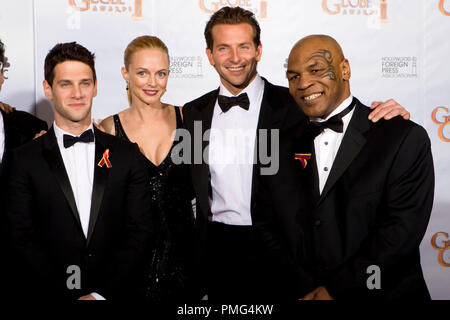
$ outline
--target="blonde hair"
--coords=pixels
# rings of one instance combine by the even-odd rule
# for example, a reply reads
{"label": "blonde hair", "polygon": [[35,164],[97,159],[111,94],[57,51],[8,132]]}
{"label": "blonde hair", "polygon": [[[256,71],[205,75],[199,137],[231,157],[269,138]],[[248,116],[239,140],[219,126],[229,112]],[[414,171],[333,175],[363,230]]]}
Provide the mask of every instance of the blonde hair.
{"label": "blonde hair", "polygon": [[[169,55],[167,47],[162,40],[155,36],[144,35],[136,38],[129,43],[125,50],[124,55],[124,65],[127,70],[131,62],[132,55],[137,52],[144,49],[159,49],[166,53],[169,60]],[[131,106],[132,99],[130,90],[127,83],[127,93],[129,105]]]}

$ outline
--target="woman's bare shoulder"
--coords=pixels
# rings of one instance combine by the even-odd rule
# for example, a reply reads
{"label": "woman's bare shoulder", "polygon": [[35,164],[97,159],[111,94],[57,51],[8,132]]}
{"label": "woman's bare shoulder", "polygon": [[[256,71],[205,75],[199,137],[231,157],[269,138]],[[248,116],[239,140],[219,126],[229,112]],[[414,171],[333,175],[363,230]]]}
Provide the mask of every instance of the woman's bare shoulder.
{"label": "woman's bare shoulder", "polygon": [[109,116],[100,122],[101,127],[102,126],[106,133],[110,133],[108,134],[114,135],[115,133],[114,121],[113,116]]}

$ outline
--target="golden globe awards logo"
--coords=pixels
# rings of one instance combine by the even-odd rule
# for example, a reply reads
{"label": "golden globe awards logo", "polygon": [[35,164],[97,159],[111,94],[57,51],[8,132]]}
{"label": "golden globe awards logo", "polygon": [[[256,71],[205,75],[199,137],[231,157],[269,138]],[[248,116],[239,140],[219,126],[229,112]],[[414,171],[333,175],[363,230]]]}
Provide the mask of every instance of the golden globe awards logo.
{"label": "golden globe awards logo", "polygon": [[331,15],[340,15],[363,16],[379,15],[380,22],[388,22],[388,4],[386,0],[373,1],[371,0],[322,0],[322,8],[325,13]]}
{"label": "golden globe awards logo", "polygon": [[440,0],[439,3],[439,10],[442,14],[446,16],[450,16],[450,2],[447,0]]}
{"label": "golden globe awards logo", "polygon": [[434,235],[433,236],[431,240],[431,244],[434,249],[439,251],[438,256],[438,260],[439,264],[445,267],[450,267],[450,239],[448,234],[444,232],[439,232]]}
{"label": "golden globe awards logo", "polygon": [[121,14],[130,13],[134,20],[139,20],[143,18],[142,9],[142,0],[69,0],[70,7],[77,11],[84,12],[88,11],[93,12],[108,13]]}
{"label": "golden globe awards logo", "polygon": [[435,124],[439,126],[438,131],[438,135],[441,140],[445,142],[450,142],[450,116],[449,109],[443,106],[438,106],[440,107],[435,108],[432,113],[431,116],[432,120]]}
{"label": "golden globe awards logo", "polygon": [[258,19],[262,20],[267,18],[267,0],[199,0],[199,6],[202,11],[209,14],[212,14],[219,10],[223,7],[227,6],[234,7],[238,6],[246,9],[253,12]]}

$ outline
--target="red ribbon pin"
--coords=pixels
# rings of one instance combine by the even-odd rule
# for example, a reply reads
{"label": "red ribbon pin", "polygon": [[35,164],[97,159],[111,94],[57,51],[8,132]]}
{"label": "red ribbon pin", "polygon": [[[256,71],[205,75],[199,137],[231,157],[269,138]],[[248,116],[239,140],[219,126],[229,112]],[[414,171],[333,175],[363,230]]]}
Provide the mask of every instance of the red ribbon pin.
{"label": "red ribbon pin", "polygon": [[106,149],[103,154],[102,158],[98,164],[98,166],[103,167],[104,164],[106,164],[107,168],[111,168],[112,166],[110,161],[109,160],[109,149]]}
{"label": "red ribbon pin", "polygon": [[309,153],[307,154],[295,153],[295,159],[300,161],[302,165],[304,169],[305,168],[307,164],[307,159],[308,161],[311,157],[311,154]]}

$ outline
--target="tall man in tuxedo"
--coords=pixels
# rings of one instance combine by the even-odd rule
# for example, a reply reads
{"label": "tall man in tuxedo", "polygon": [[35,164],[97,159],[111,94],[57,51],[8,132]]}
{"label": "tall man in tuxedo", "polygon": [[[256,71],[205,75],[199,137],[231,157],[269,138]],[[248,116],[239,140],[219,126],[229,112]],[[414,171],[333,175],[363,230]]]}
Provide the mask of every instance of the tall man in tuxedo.
{"label": "tall man in tuxedo", "polygon": [[429,139],[425,130],[413,122],[397,117],[392,120],[373,123],[368,120],[369,109],[351,95],[349,82],[351,73],[350,66],[339,45],[333,38],[323,35],[314,35],[301,39],[292,49],[288,61],[287,76],[291,95],[310,120],[308,126],[292,128],[280,142],[280,169],[277,175],[261,177],[261,205],[256,211],[274,224],[261,228],[266,235],[268,248],[284,254],[283,258],[293,264],[293,269],[300,269],[310,275],[315,288],[306,294],[299,288],[297,296],[307,300],[336,299],[363,299],[367,298],[396,299],[403,298],[430,299],[420,265],[419,246],[427,227],[432,206],[434,190],[434,173]]}
{"label": "tall man in tuxedo", "polygon": [[7,161],[8,186],[7,191],[7,217],[18,271],[16,275],[21,296],[28,293],[27,298],[76,299],[90,300],[107,298],[133,297],[140,279],[143,256],[151,236],[150,196],[147,171],[137,145],[125,142],[99,131],[92,125],[91,116],[92,101],[97,92],[97,86],[93,54],[79,44],[73,42],[56,45],[46,56],[44,90],[46,97],[52,101],[55,122],[46,134],[13,151]]}
{"label": "tall man in tuxedo", "polygon": [[[203,280],[209,299],[222,301],[226,300],[273,299],[281,296],[278,287],[280,273],[273,269],[270,261],[262,248],[260,239],[253,226],[254,212],[258,187],[255,179],[260,173],[255,167],[260,158],[253,158],[253,153],[257,145],[257,129],[285,129],[305,120],[305,116],[295,104],[286,88],[274,85],[257,74],[257,63],[261,60],[262,48],[260,37],[260,26],[251,12],[238,7],[224,7],[212,15],[205,28],[206,52],[210,63],[216,70],[220,77],[220,87],[185,105],[183,109],[185,126],[189,131],[193,141],[202,140],[201,149],[197,149],[197,144],[192,142],[192,175],[197,201],[197,213],[196,217],[199,281]],[[376,118],[389,113],[397,114],[406,111],[392,101],[381,106],[381,113],[377,114]],[[271,159],[275,161],[277,155],[273,154]],[[277,165],[272,161],[271,165]]]}

